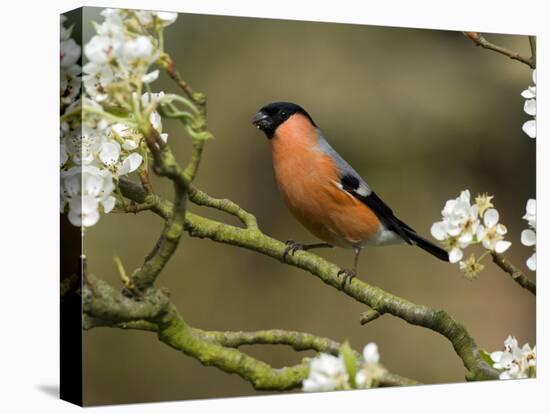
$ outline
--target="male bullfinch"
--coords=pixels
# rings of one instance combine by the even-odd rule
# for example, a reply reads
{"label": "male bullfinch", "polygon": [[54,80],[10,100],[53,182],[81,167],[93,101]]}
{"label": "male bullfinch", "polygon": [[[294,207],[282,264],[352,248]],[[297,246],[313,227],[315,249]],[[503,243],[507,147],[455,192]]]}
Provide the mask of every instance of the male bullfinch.
{"label": "male bullfinch", "polygon": [[403,244],[416,245],[441,260],[448,261],[448,253],[419,235],[409,226],[395,216],[393,212],[349,164],[331,147],[310,115],[301,106],[287,102],[275,102],[262,107],[252,119],[252,123],[265,133],[269,141],[276,181],[286,205],[297,220],[324,243],[305,245],[289,241],[284,256],[297,250],[336,246],[353,249],[355,253],[353,270],[341,270],[347,277],[352,278],[356,275],[358,258],[362,248],[366,245],[380,245]]}

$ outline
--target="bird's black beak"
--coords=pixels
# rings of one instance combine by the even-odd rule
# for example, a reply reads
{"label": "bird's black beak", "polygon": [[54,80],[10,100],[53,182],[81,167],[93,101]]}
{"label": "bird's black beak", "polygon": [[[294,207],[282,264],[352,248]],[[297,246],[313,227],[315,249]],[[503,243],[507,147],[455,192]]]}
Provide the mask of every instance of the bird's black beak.
{"label": "bird's black beak", "polygon": [[272,119],[268,116],[268,115],[261,111],[258,111],[254,116],[251,121],[253,125],[262,130],[267,130],[273,127],[273,123]]}

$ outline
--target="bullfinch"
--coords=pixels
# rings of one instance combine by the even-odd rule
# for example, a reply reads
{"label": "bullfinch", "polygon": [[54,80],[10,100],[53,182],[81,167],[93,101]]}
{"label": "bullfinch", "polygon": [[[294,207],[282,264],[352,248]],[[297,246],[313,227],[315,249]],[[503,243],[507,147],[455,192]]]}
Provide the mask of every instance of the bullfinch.
{"label": "bullfinch", "polygon": [[441,260],[448,261],[448,253],[419,235],[415,230],[395,216],[393,212],[361,177],[329,144],[313,119],[301,106],[288,102],[275,102],[262,107],[252,119],[252,124],[262,131],[268,139],[271,150],[274,171],[277,184],[286,205],[295,218],[313,234],[324,242],[306,245],[288,241],[283,259],[298,250],[336,246],[353,249],[355,253],[353,269],[340,271],[350,278],[356,276],[358,259],[362,248],[367,245],[383,245],[402,244],[415,245]]}

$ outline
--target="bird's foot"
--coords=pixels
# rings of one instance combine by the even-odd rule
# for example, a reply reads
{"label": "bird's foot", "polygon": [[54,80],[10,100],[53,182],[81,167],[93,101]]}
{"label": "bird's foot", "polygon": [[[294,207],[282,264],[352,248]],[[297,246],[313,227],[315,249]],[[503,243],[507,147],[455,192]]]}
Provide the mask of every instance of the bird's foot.
{"label": "bird's foot", "polygon": [[342,269],[338,272],[337,276],[343,276],[343,287],[347,286],[345,285],[351,283],[352,279],[356,277],[356,271],[351,269]]}
{"label": "bird's foot", "polygon": [[306,250],[306,245],[290,240],[285,241],[286,247],[282,257],[282,261],[284,262],[289,254],[292,255],[297,251],[300,250]]}

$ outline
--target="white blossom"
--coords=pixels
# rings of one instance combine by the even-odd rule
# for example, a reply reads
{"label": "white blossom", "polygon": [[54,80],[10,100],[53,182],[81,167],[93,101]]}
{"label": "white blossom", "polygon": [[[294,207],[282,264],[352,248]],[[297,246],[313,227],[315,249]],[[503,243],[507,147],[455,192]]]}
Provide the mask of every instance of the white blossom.
{"label": "white blossom", "polygon": [[527,120],[522,126],[522,130],[531,138],[536,138],[536,120]]}
{"label": "white blossom", "polygon": [[526,264],[529,269],[533,271],[536,271],[536,252],[535,252],[527,259]]}
{"label": "white blossom", "polygon": [[[150,83],[158,78],[158,70],[149,71],[150,66],[156,62],[161,55],[160,42],[147,28],[155,28],[154,33],[176,20],[177,13],[171,13],[143,11],[130,11],[122,9],[106,9],[100,14],[106,19],[96,29],[96,33],[84,47],[84,53],[88,61],[83,68],[85,75],[83,79],[87,95],[98,102],[102,103],[108,101],[112,94],[122,91],[117,98],[130,99],[132,90],[140,83]],[[117,101],[111,98],[111,104]]]}
{"label": "white blossom", "polygon": [[433,224],[431,228],[431,233],[433,237],[440,241],[444,241],[448,243],[449,251],[449,259],[451,263],[455,263],[461,260],[463,256],[462,249],[466,248],[472,243],[480,225],[478,214],[479,210],[477,204],[471,205],[470,200],[470,194],[469,190],[463,190],[458,198],[447,201],[442,212],[442,220]]}
{"label": "white blossom", "polygon": [[530,227],[534,229],[536,228],[536,199],[530,199],[527,201],[526,208],[526,212],[524,216],[523,215],[523,219],[527,221]]}
{"label": "white blossom", "polygon": [[148,26],[152,25],[157,21],[163,26],[167,26],[173,23],[177,19],[178,13],[172,12],[150,11],[146,11],[143,10],[135,12],[141,25]]}
{"label": "white blossom", "polygon": [[152,13],[162,22],[163,26],[166,26],[172,24],[177,19],[178,13],[172,12],[164,12],[158,11]]}
{"label": "white blossom", "polygon": [[61,16],[60,25],[60,96],[62,108],[71,104],[76,100],[80,92],[81,80],[80,76],[81,72],[81,68],[78,62],[81,53],[81,49],[74,39],[70,38],[72,30],[64,27],[66,20],[66,16]]}
{"label": "white blossom", "polygon": [[115,198],[110,194],[114,191],[114,186],[111,175],[106,171],[90,165],[75,166],[66,171],[61,171],[62,187],[62,194],[65,198],[62,201],[62,211],[66,202],[69,207],[68,217],[70,222],[76,226],[90,227],[96,224],[99,219],[99,213],[98,209],[101,204],[105,213],[111,211],[115,204]]}
{"label": "white blossom", "polygon": [[[530,247],[533,246],[536,250],[536,199],[529,199],[526,205],[526,212],[522,219],[527,221],[530,228],[523,230],[521,234],[521,243],[526,246]],[[535,271],[536,269],[536,251],[527,259],[526,264],[530,270]]]}
{"label": "white blossom", "polygon": [[524,344],[520,349],[516,337],[508,336],[504,343],[504,349],[501,351],[492,352],[490,356],[493,362],[493,367],[501,372],[500,379],[514,379],[534,377],[536,373],[536,346],[532,349],[528,344]]}
{"label": "white blossom", "polygon": [[373,386],[377,380],[386,370],[379,364],[380,357],[377,344],[372,342],[364,347],[362,354],[363,359],[355,378],[355,381],[358,388],[369,388]]}
{"label": "white blossom", "polygon": [[123,47],[119,56],[118,57],[122,63],[129,65],[133,64],[137,61],[141,59],[145,59],[150,58],[153,52],[154,48],[152,42],[148,36],[139,36],[135,38],[126,40],[123,44]]}
{"label": "white blossom", "polygon": [[362,355],[363,355],[364,361],[367,364],[378,364],[380,357],[378,350],[378,347],[376,343],[370,342],[372,343],[369,343],[364,347]]}
{"label": "white blossom", "polygon": [[121,176],[134,172],[140,167],[143,161],[143,156],[136,151],[138,145],[129,138],[124,142],[132,142],[134,145],[120,145],[116,138],[122,134],[131,138],[131,130],[122,124],[114,124],[102,128],[97,125],[91,126],[87,121],[81,127],[67,134],[66,143],[62,147],[62,160],[67,169],[61,171],[62,185],[62,210],[68,205],[68,217],[72,224],[87,227],[95,225],[99,218],[99,209],[102,208],[104,213],[108,213],[114,208],[116,200],[113,194],[116,184]]}
{"label": "white blossom", "polygon": [[326,353],[321,353],[317,357],[312,359],[310,363],[310,368],[308,378],[305,379],[302,384],[302,390],[305,392],[332,391],[333,390],[349,388],[349,378],[342,356],[337,357]]}
{"label": "white blossom", "polygon": [[142,89],[140,84],[153,82],[159,77],[159,69],[151,69],[162,53],[159,32],[177,19],[177,13],[105,9],[100,13],[104,20],[95,26],[96,32],[84,46],[83,51],[86,61],[82,70],[85,75],[80,78],[80,68],[76,63],[80,56],[80,48],[70,37],[70,29],[64,28],[62,18],[61,27],[62,104],[65,98],[68,112],[81,103],[69,95],[68,83],[79,86],[82,81],[85,94],[82,100],[82,122],[69,118],[61,123],[60,163],[61,167],[61,211],[67,211],[69,219],[76,226],[88,227],[97,224],[101,211],[108,214],[116,205],[115,190],[120,177],[136,171],[142,166],[146,149],[142,143],[144,138],[137,128],[138,111],[143,112],[147,109],[150,122],[165,142],[169,136],[162,132],[162,119],[156,108],[164,93],[146,93],[137,100],[135,94]]}
{"label": "white blossom", "polygon": [[463,190],[456,199],[451,199],[446,202],[442,213],[442,220],[433,224],[431,228],[431,235],[444,245],[449,253],[449,262],[458,263],[461,271],[470,280],[474,280],[485,267],[481,263],[482,255],[478,261],[473,254],[467,260],[463,260],[464,254],[463,250],[473,244],[482,244],[485,249],[499,253],[504,252],[511,246],[511,242],[504,240],[504,236],[507,232],[506,227],[499,222],[499,214],[492,203],[493,195],[483,194],[477,196],[473,205],[469,190]]}
{"label": "white blossom", "polygon": [[[149,117],[149,121],[153,127],[159,132],[161,139],[165,142],[167,142],[168,134],[162,132],[162,119],[160,115],[157,111],[152,111]],[[144,109],[151,104],[156,105],[160,99],[165,95],[162,91],[158,93],[144,93],[141,97],[141,104]]]}
{"label": "white blossom", "polygon": [[483,217],[483,225],[479,226],[477,230],[477,240],[481,242],[486,249],[498,253],[503,253],[511,246],[511,242],[504,240],[504,236],[507,232],[507,228],[502,224],[499,223],[499,214],[497,210],[493,208],[489,208],[485,213]]}
{"label": "white blossom", "polygon": [[526,121],[522,126],[522,130],[531,138],[536,138],[536,70],[533,70],[533,86],[529,86],[526,90],[522,91],[521,96],[526,99],[524,106],[524,112],[533,117],[534,119]]}

